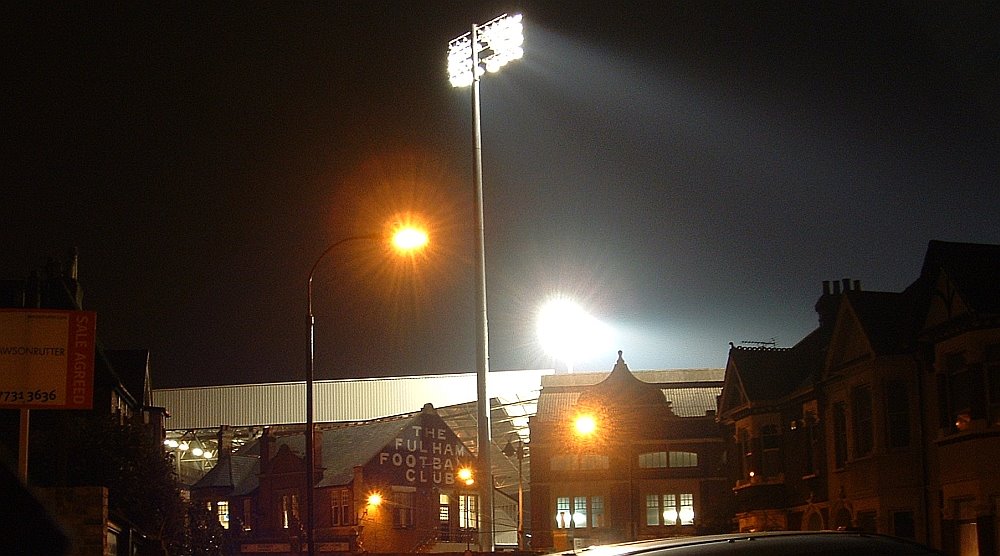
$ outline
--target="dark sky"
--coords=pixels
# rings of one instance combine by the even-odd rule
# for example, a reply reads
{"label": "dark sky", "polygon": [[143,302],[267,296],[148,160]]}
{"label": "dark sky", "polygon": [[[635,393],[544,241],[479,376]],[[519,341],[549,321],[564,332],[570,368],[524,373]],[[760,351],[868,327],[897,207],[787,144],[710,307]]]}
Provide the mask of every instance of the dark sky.
{"label": "dark sky", "polygon": [[98,311],[100,341],[108,348],[150,348],[154,388],[303,379],[307,355],[306,280],[325,247],[346,236],[380,231],[395,218],[419,217],[430,226],[432,247],[413,261],[387,257],[378,244],[354,241],[334,250],[316,269],[317,379],[474,371],[475,366],[473,211],[470,90],[450,88],[445,70],[448,41],[503,12],[524,13],[526,57],[482,81],[482,118],[491,369],[558,368],[535,340],[534,315],[542,301],[557,292],[575,299],[616,334],[600,352],[576,362],[577,370],[609,370],[621,348],[631,368],[722,367],[730,341],[770,341],[791,346],[817,325],[813,305],[825,280],[856,278],[865,289],[899,291],[916,278],[929,239],[1000,244],[1000,57],[998,20],[988,2],[829,3],[825,2],[252,2],[27,4],[4,13],[4,185],[0,201],[0,277],[19,278],[77,246],[85,308]]}

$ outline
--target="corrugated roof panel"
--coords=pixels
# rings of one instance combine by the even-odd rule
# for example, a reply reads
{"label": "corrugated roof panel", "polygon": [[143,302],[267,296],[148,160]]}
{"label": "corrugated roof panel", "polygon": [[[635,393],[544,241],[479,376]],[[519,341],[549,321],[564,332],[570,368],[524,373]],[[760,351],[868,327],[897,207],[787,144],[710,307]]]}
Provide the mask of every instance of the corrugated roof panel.
{"label": "corrugated roof panel", "polygon": [[[300,423],[305,421],[305,382],[278,383],[163,389],[153,390],[153,405],[165,407],[172,417],[165,424],[171,430],[212,428],[224,424],[235,426],[249,426]],[[472,373],[418,376],[352,380],[316,381],[314,385],[315,418],[317,422],[346,421],[360,421],[418,411],[428,402],[437,408],[461,404],[476,400],[476,375]],[[487,384],[489,397],[509,399],[526,399],[537,395],[543,375],[552,374],[552,370],[490,371]]]}
{"label": "corrugated roof panel", "polygon": [[717,407],[717,398],[721,393],[722,387],[715,387],[711,388],[692,388],[664,389],[664,394],[671,403],[674,414],[683,417],[705,416],[707,411],[715,411]]}

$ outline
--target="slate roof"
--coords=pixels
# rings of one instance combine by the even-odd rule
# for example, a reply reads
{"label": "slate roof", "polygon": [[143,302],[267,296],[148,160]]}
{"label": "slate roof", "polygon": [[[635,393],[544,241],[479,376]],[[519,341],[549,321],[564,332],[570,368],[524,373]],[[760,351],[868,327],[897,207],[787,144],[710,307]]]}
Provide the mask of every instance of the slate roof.
{"label": "slate roof", "polygon": [[151,402],[151,392],[148,373],[149,357],[149,351],[144,349],[124,350],[103,350],[114,372],[119,378],[124,388],[134,399],[139,405],[148,406]]}
{"label": "slate roof", "polygon": [[822,337],[818,328],[792,348],[749,347],[732,346],[729,355],[730,365],[737,373],[746,395],[751,401],[777,400],[801,388],[809,386],[813,377],[817,376],[822,368]]}
{"label": "slate roof", "polygon": [[339,427],[323,431],[322,444],[322,454],[324,471],[323,478],[316,484],[320,487],[346,484],[352,480],[354,467],[365,464],[373,458],[405,428],[419,418],[419,413],[405,415],[401,417]]}
{"label": "slate roof", "polygon": [[[612,395],[627,395],[634,390],[648,396],[649,403],[663,404],[668,402],[675,415],[683,417],[705,416],[706,412],[716,410],[716,400],[722,389],[723,369],[688,369],[631,371],[620,357],[613,371],[546,375],[542,377],[542,388],[539,396],[535,415],[540,420],[561,419],[576,406],[585,391],[600,392],[609,390]],[[635,400],[629,399],[628,404],[634,404]]]}
{"label": "slate roof", "polygon": [[[412,425],[421,418],[421,411],[377,420],[352,423],[317,424],[317,432],[321,434],[321,464],[324,470],[323,477],[317,482],[316,487],[347,485],[353,479],[355,467],[366,464],[398,437],[400,432]],[[258,486],[258,477],[261,471],[259,458],[261,442],[258,438],[242,447],[227,458],[225,457],[192,487],[192,489],[219,488],[231,488],[233,495],[251,494]],[[268,438],[275,451],[283,444],[293,453],[300,458],[305,458],[305,437],[302,430],[274,434]]]}
{"label": "slate roof", "polygon": [[926,281],[936,280],[939,272],[943,271],[955,284],[963,300],[977,313],[995,314],[1000,313],[1000,250],[1000,245],[947,242],[935,240],[929,242],[920,278]]}
{"label": "slate roof", "polygon": [[882,292],[852,291],[847,293],[847,299],[858,318],[860,324],[873,349],[877,355],[886,355],[912,352],[914,339],[922,322],[921,317],[922,307],[912,292],[896,293]]}

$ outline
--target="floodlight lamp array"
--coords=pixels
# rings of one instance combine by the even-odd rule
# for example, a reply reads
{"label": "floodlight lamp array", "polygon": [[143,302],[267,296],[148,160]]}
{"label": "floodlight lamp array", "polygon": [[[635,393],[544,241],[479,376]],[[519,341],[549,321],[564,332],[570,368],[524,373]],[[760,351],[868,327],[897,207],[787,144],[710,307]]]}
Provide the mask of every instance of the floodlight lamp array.
{"label": "floodlight lamp array", "polygon": [[504,14],[481,26],[474,27],[472,31],[452,40],[449,44],[449,80],[454,87],[462,87],[470,85],[487,71],[496,72],[509,62],[523,57],[523,29],[521,13],[511,16]]}

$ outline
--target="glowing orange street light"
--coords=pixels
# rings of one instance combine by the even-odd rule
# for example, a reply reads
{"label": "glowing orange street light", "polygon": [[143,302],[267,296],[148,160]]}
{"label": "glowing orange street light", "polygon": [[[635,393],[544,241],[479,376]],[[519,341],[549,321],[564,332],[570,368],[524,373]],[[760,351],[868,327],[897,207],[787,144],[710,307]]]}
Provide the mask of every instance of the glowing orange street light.
{"label": "glowing orange street light", "polygon": [[383,500],[381,494],[377,492],[373,492],[368,496],[367,501],[367,505],[374,507],[380,506]]}
{"label": "glowing orange street light", "polygon": [[581,414],[574,419],[573,428],[577,435],[582,436],[589,436],[596,432],[597,426],[596,418],[589,414]]}
{"label": "glowing orange street light", "polygon": [[427,245],[428,241],[428,233],[422,229],[410,226],[400,226],[394,231],[391,241],[396,250],[402,252],[411,252],[415,250],[421,249]]}
{"label": "glowing orange street light", "polygon": [[458,476],[459,480],[463,482],[467,486],[472,486],[475,482],[471,468],[461,468],[458,472]]}
{"label": "glowing orange street light", "polygon": [[[313,390],[315,363],[315,318],[313,312],[313,282],[315,273],[320,262],[337,247],[345,243],[358,240],[383,240],[384,236],[377,234],[370,234],[346,237],[328,246],[315,261],[309,273],[307,285],[307,302],[309,326],[309,344],[308,363],[306,375],[306,424],[305,449],[307,458],[306,469],[306,517],[305,530],[308,556],[315,556],[314,530],[315,522],[314,499],[315,478],[314,474],[316,457],[314,442],[315,429],[313,405],[314,394]],[[391,235],[391,243],[397,252],[409,253],[422,248],[428,243],[427,233],[413,226],[398,225]]]}

